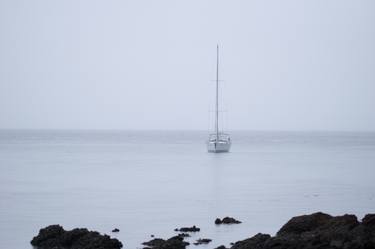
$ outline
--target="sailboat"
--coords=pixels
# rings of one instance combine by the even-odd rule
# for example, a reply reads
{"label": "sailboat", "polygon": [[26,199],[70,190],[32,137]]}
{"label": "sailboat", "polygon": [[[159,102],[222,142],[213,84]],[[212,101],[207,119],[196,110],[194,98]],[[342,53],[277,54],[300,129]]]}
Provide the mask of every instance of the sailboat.
{"label": "sailboat", "polygon": [[215,153],[225,152],[229,152],[231,146],[231,142],[230,135],[219,131],[219,47],[217,44],[217,49],[216,82],[216,94],[215,115],[215,133],[209,134],[209,137],[207,143],[207,148],[208,152]]}

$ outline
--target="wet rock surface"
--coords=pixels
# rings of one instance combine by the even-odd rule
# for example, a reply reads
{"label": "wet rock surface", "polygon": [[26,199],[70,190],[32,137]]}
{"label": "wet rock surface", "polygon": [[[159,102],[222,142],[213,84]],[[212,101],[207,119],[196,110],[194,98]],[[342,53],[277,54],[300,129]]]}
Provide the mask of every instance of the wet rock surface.
{"label": "wet rock surface", "polygon": [[117,228],[116,228],[111,231],[115,233],[121,231]]}
{"label": "wet rock surface", "polygon": [[99,233],[94,231],[90,231],[85,228],[78,228],[68,231],[64,230],[62,226],[58,225],[50,225],[50,226],[40,229],[39,234],[31,240],[31,244],[37,248],[44,249],[117,249],[122,248],[122,244],[118,239],[111,238],[107,235],[102,235]]}
{"label": "wet rock surface", "polygon": [[355,215],[332,216],[322,213],[315,213],[310,215],[305,215],[294,217],[285,224],[273,238],[267,234],[258,234],[252,237],[235,243],[230,249],[297,249],[301,248],[312,249],[375,249],[375,215],[371,214],[365,216],[360,223]]}
{"label": "wet rock surface", "polygon": [[141,243],[146,246],[144,249],[185,249],[188,244],[189,246],[189,243],[184,241],[184,237],[179,236],[175,236],[165,240],[160,238],[156,238],[147,242]]}
{"label": "wet rock surface", "polygon": [[196,245],[207,244],[211,242],[213,240],[205,238],[204,239],[200,239],[196,240],[196,242],[192,244]]}
{"label": "wet rock surface", "polygon": [[183,227],[179,229],[175,229],[175,231],[186,232],[199,232],[200,230],[200,228],[199,228],[194,225],[195,226],[189,227]]}
{"label": "wet rock surface", "polygon": [[231,217],[226,217],[222,219],[218,218],[215,220],[215,224],[219,225],[222,224],[238,224],[242,223],[242,222]]}

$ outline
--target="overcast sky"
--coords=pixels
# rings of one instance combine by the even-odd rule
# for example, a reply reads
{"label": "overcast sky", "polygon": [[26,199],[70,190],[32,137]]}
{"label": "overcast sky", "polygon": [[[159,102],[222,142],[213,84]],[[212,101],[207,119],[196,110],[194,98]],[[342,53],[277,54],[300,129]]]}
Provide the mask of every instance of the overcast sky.
{"label": "overcast sky", "polygon": [[212,115],[215,72],[216,44],[220,45],[220,73],[223,80],[221,101],[225,116],[224,120],[226,129],[274,130],[375,130],[375,1],[347,0],[230,0],[225,1],[213,0],[163,1],[127,0],[0,0],[0,128],[103,129],[208,129]]}

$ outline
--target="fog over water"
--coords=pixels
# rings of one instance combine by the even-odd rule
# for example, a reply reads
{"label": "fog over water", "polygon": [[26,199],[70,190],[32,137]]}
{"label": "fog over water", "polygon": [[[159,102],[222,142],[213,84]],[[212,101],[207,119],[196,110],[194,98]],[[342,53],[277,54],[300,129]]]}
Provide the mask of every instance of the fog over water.
{"label": "fog over water", "polygon": [[220,75],[224,81],[222,103],[229,129],[266,130],[373,130],[375,126],[375,28],[374,1],[326,0],[306,1],[295,0],[245,1],[183,1],[165,0],[157,1],[73,0],[59,1],[37,0],[0,0],[0,128],[63,129],[186,129],[205,130],[208,125],[208,111],[212,110],[214,85],[211,81],[215,76],[215,51],[217,42],[221,49]]}
{"label": "fog over water", "polygon": [[[187,240],[191,242],[199,238],[210,238],[214,241],[207,246],[189,248],[210,248],[247,238],[259,232],[274,234],[292,216],[320,211],[336,215],[348,213],[355,214],[360,219],[367,213],[374,213],[375,201],[375,184],[373,180],[375,159],[375,133],[301,132],[232,132],[233,142],[231,153],[215,154],[206,152],[206,132],[178,131],[159,132],[143,131],[134,132],[112,131],[0,131],[0,248],[15,249],[31,249],[29,242],[41,227],[58,223],[66,228],[85,227],[120,238],[126,249],[143,248],[140,243],[151,239],[150,234],[164,238],[177,234],[173,231],[176,227],[198,225],[202,231]],[[214,219],[228,215],[243,221],[241,225],[225,226],[215,226]],[[121,230],[117,235],[110,232],[115,226]]]}
{"label": "fog over water", "polygon": [[[175,235],[175,227],[198,225],[202,231],[188,240],[206,237],[214,239],[209,248],[243,239],[260,232],[274,234],[292,216],[320,211],[336,215],[351,213],[361,218],[367,213],[375,213],[375,111],[375,0],[232,0],[191,0],[187,1],[165,0],[63,0],[0,0],[0,248],[14,249],[31,248],[30,241],[41,227],[58,223],[68,229],[84,227],[114,236],[123,242],[126,249],[140,248],[143,241],[149,240],[151,234],[164,238]],[[206,152],[207,131],[213,127],[214,93],[217,43],[220,47],[220,93],[221,127],[230,131],[232,143],[231,153],[215,154]],[[215,217],[232,216],[244,222],[234,226],[214,226]],[[109,232],[116,227],[122,230],[117,235]]]}

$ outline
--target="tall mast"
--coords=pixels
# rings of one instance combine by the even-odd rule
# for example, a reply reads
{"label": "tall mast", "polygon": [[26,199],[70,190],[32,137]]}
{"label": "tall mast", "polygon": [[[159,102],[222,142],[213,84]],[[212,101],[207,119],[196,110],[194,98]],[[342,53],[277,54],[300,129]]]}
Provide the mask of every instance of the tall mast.
{"label": "tall mast", "polygon": [[218,104],[219,86],[219,47],[217,44],[217,59],[216,82],[216,99],[215,122],[216,140],[217,142],[219,139],[219,126],[218,122],[219,116]]}

